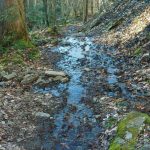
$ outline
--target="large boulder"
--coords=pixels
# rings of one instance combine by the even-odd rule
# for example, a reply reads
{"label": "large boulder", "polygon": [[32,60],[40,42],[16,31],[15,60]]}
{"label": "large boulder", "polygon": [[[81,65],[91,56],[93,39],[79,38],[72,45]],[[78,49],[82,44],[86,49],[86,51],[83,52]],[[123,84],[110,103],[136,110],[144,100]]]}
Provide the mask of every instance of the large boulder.
{"label": "large boulder", "polygon": [[135,149],[136,144],[138,139],[139,134],[143,131],[146,124],[149,125],[150,125],[150,117],[146,114],[138,112],[130,112],[123,120],[122,119],[118,125],[117,133],[116,136],[110,146],[109,150],[131,150]]}

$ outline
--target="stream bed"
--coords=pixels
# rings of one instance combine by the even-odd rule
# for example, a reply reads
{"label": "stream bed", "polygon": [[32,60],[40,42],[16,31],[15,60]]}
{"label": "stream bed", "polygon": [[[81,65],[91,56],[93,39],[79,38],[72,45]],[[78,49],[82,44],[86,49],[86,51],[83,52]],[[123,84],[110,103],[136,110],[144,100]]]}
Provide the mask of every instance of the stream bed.
{"label": "stream bed", "polygon": [[[46,120],[39,122],[39,131],[43,131],[36,138],[35,142],[34,140],[35,147],[41,147],[38,149],[45,150],[94,150],[92,149],[98,150],[102,149],[101,144],[99,138],[101,134],[105,131],[101,125],[100,120],[96,119],[102,117],[100,113],[96,111],[86,103],[92,103],[93,99],[98,96],[103,96],[110,97],[110,99],[115,98],[125,98],[129,99],[133,101],[137,98],[129,91],[123,82],[119,80],[117,73],[120,71],[117,67],[119,63],[122,63],[122,59],[117,61],[114,59],[112,54],[116,51],[112,48],[106,50],[104,46],[94,44],[93,39],[89,37],[77,37],[69,36],[63,38],[61,43],[58,46],[50,48],[49,51],[56,52],[61,54],[61,59],[57,62],[56,67],[59,70],[65,71],[70,77],[70,81],[68,83],[62,84],[61,83],[57,85],[43,89],[36,89],[36,92],[46,93],[50,93],[57,97],[64,97],[65,94],[67,104],[59,113],[54,115],[53,119],[55,128],[51,131],[50,128],[51,120]],[[113,115],[117,115],[115,110]],[[31,149],[35,149],[33,145]],[[107,149],[107,146],[104,148]],[[94,113],[97,112],[97,114]]]}

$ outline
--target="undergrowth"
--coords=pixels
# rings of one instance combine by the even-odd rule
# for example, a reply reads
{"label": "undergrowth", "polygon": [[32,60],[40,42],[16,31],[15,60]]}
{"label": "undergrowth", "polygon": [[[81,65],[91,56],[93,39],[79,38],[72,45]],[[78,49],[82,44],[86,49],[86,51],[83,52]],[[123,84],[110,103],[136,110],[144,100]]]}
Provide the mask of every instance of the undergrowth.
{"label": "undergrowth", "polygon": [[12,64],[25,65],[26,62],[31,61],[35,61],[39,59],[40,57],[40,52],[38,48],[34,46],[34,44],[30,41],[29,40],[27,41],[23,39],[15,40],[11,41],[12,39],[9,35],[6,39],[6,36],[1,43],[0,46],[0,66],[5,66],[11,63]]}

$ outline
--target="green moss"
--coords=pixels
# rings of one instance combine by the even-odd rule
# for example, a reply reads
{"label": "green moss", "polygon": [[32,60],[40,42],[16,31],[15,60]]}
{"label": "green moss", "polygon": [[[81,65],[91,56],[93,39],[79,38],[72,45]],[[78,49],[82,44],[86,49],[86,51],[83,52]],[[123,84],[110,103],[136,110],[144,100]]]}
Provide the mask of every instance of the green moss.
{"label": "green moss", "polygon": [[[120,122],[118,125],[117,134],[115,138],[112,142],[110,146],[109,150],[128,150],[126,149],[134,150],[135,148],[136,143],[138,138],[139,133],[143,130],[144,126],[143,128],[143,123],[148,124],[150,124],[150,118],[147,114],[136,112],[132,112],[130,113],[121,121]],[[128,131],[132,136],[131,138],[127,139],[125,137],[127,133]]]}
{"label": "green moss", "polygon": [[121,150],[121,146],[119,144],[115,143],[108,149],[111,150]]}
{"label": "green moss", "polygon": [[13,43],[13,48],[16,49],[21,49],[22,50],[28,48],[35,48],[35,47],[32,43],[31,41],[26,41],[22,39],[20,40],[18,40]]}
{"label": "green moss", "polygon": [[135,56],[139,56],[142,52],[142,49],[141,48],[136,48],[138,49],[135,49],[134,54]]}

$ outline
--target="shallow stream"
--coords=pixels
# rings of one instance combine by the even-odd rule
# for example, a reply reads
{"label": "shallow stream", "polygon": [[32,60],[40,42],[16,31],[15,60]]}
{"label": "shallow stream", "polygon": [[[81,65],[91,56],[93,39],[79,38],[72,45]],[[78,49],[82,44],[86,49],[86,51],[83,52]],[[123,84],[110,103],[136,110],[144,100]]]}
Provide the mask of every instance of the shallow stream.
{"label": "shallow stream", "polygon": [[[48,127],[50,122],[46,122],[41,124],[41,128],[43,129],[43,134],[39,136],[41,137],[35,142],[40,143],[42,150],[82,150],[93,149],[95,144],[95,149],[100,149],[100,146],[98,138],[103,130],[100,125],[97,121],[94,114],[93,110],[84,103],[83,104],[83,99],[85,100],[86,95],[89,95],[88,90],[94,83],[96,78],[101,78],[101,76],[97,74],[97,70],[103,68],[107,73],[107,77],[104,81],[102,77],[102,82],[104,82],[115,89],[114,91],[106,90],[105,86],[99,85],[100,89],[94,88],[93,86],[91,95],[95,93],[98,89],[102,94],[112,97],[118,97],[118,89],[121,96],[126,98],[133,99],[135,98],[130,93],[122,82],[118,81],[118,77],[117,74],[118,70],[116,66],[117,63],[111,54],[115,51],[112,47],[109,50],[105,51],[105,47],[94,44],[93,39],[85,37],[64,37],[61,43],[56,47],[49,49],[55,52],[60,53],[63,57],[57,62],[56,67],[58,69],[64,71],[70,76],[70,81],[65,84],[59,84],[55,86],[44,89],[38,89],[38,92],[46,93],[50,93],[57,97],[60,97],[66,95],[67,99],[67,104],[59,113],[54,116],[54,121],[55,127],[53,131],[49,132]],[[87,72],[92,72],[90,74]],[[89,77],[88,75],[93,75]]]}

